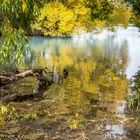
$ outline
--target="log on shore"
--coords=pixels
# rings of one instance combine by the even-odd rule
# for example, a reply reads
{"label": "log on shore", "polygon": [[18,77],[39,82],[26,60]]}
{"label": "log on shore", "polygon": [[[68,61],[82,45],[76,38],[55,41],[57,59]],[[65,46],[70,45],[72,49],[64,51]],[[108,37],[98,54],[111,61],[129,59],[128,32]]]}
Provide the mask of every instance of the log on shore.
{"label": "log on shore", "polygon": [[4,72],[0,73],[0,87],[5,86],[5,85],[10,84],[26,77],[32,76],[37,77],[38,81],[41,77],[45,77],[43,75],[43,71],[46,71],[46,68],[41,68],[43,69],[39,69],[27,70],[25,71],[20,73],[12,72],[6,72],[8,73]]}
{"label": "log on shore", "polygon": [[19,101],[19,102],[28,100],[32,100],[36,98],[42,98],[44,92],[48,89],[49,89],[49,88],[53,82],[52,81],[47,79],[43,74],[43,72],[47,73],[47,68],[41,68],[43,69],[39,69],[27,70],[26,71],[19,73],[20,72],[15,72],[5,73],[7,72],[0,73],[0,87],[10,84],[26,77],[33,76],[37,78],[38,82],[38,83],[35,89],[32,94],[26,95],[21,95],[14,93],[16,94],[8,95],[2,98],[2,102],[6,104],[10,102],[15,102]]}

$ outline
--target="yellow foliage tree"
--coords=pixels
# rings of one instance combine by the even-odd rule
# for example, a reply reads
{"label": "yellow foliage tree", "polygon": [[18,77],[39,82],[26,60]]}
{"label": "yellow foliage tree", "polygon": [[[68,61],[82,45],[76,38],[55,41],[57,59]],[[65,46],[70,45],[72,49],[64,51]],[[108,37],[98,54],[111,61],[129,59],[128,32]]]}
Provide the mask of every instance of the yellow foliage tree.
{"label": "yellow foliage tree", "polygon": [[70,9],[65,6],[60,2],[50,2],[52,3],[45,4],[43,8],[41,9],[40,14],[35,24],[32,24],[33,29],[36,29],[40,31],[45,35],[50,36],[68,36],[75,32],[76,32],[80,31],[76,29],[79,29],[86,30],[86,24],[88,24],[90,20],[90,13],[89,9],[81,5],[75,6],[71,9]]}
{"label": "yellow foliage tree", "polygon": [[115,27],[120,25],[121,26],[125,28],[127,28],[129,23],[129,20],[131,16],[131,9],[130,8],[125,5],[127,4],[117,3],[116,6],[113,11],[110,15],[108,20],[109,26],[113,29]]}

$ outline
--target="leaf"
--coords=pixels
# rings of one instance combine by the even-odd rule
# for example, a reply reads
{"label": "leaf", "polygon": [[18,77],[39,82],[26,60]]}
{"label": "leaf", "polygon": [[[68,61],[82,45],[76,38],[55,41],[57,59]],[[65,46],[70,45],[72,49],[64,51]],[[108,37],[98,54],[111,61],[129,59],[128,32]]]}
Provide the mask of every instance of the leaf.
{"label": "leaf", "polygon": [[27,7],[26,1],[24,0],[22,0],[22,9],[23,13],[26,11]]}

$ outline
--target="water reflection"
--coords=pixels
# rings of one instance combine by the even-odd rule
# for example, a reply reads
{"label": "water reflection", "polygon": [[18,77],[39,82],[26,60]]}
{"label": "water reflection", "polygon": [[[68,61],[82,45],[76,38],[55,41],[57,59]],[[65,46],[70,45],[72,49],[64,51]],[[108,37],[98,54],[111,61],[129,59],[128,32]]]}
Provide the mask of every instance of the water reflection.
{"label": "water reflection", "polygon": [[57,97],[62,96],[61,101],[61,105],[63,104],[64,110],[71,110],[79,112],[85,112],[92,114],[91,112],[95,112],[93,114],[98,110],[94,108],[97,100],[102,101],[102,104],[100,108],[101,111],[105,109],[110,111],[115,112],[120,108],[120,103],[109,104],[105,103],[108,102],[123,101],[127,97],[128,83],[126,72],[127,67],[129,63],[128,41],[125,39],[118,41],[116,37],[116,33],[115,35],[106,34],[108,35],[102,40],[100,38],[92,37],[93,36],[82,38],[53,38],[35,37],[31,38],[30,44],[32,48],[32,52],[28,58],[26,63],[28,67],[46,67],[46,66],[50,68],[54,71],[55,75],[54,79],[57,84],[59,79],[58,76],[62,74],[64,69],[68,69],[69,73],[68,78],[63,81],[59,87],[54,85],[54,87],[49,91],[54,94],[57,92]]}
{"label": "water reflection", "polygon": [[[138,55],[140,47],[137,46],[140,42],[136,28],[131,27],[126,30],[119,29],[116,33],[112,33],[104,31],[102,34],[98,35],[86,34],[83,39],[82,37],[78,38],[77,37],[71,38],[56,38],[34,37],[30,38],[31,52],[27,57],[25,61],[26,63],[26,69],[30,68],[47,67],[53,72],[53,79],[54,83],[52,87],[47,91],[45,96],[47,100],[40,102],[35,103],[30,109],[39,114],[43,114],[45,121],[51,120],[51,116],[57,120],[58,117],[64,117],[69,128],[74,128],[81,127],[85,122],[92,121],[93,123],[97,121],[97,126],[102,130],[107,132],[105,136],[121,136],[126,134],[124,125],[126,120],[126,116],[124,113],[125,101],[128,94],[128,89],[129,83],[128,79],[135,73],[132,72],[137,71],[137,65],[140,65],[139,58],[140,60],[140,55]],[[28,78],[23,80],[22,84],[11,87],[16,90],[24,93],[26,89],[30,93],[29,89],[33,88],[35,84],[35,79]],[[51,100],[52,104],[48,106],[45,102],[50,102]],[[132,37],[137,43],[132,44]],[[44,118],[40,118],[40,122],[42,122]],[[17,88],[17,86],[21,86],[21,89]],[[23,105],[27,106],[27,102]],[[17,105],[22,108],[19,103]],[[30,84],[25,84],[28,82]]]}
{"label": "water reflection", "polygon": [[113,135],[118,136],[123,136],[125,132],[125,131],[122,124],[120,125],[106,125],[106,128],[105,129],[111,132],[109,133],[107,134],[110,135],[115,136]]}

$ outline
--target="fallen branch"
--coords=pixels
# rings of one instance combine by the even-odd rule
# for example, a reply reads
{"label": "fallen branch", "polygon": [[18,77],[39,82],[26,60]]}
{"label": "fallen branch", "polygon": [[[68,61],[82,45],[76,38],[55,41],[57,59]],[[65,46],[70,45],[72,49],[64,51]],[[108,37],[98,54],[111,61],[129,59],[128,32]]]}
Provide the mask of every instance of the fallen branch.
{"label": "fallen branch", "polygon": [[40,77],[43,77],[43,71],[47,70],[45,69],[47,68],[41,68],[43,69],[39,69],[27,70],[25,71],[20,73],[8,72],[7,73],[5,72],[0,73],[0,87],[4,86],[8,84],[10,84],[26,77],[33,76],[37,77],[38,80]]}
{"label": "fallen branch", "polygon": [[32,94],[26,95],[22,95],[16,94],[8,95],[2,98],[2,102],[6,104],[13,101],[18,102],[16,101],[21,101],[32,100],[36,98],[42,98],[44,92],[50,87],[53,82],[52,81],[47,79],[43,74],[43,72],[47,73],[47,68],[41,68],[43,69],[39,69],[27,70],[23,72],[16,74],[18,73],[0,73],[0,87],[10,84],[26,77],[33,76],[37,78],[38,82],[38,83],[35,89]]}
{"label": "fallen branch", "polygon": [[13,72],[8,72],[10,73],[4,72],[0,73],[0,87],[5,86],[12,83],[27,77],[32,76],[37,78],[38,82],[37,86],[36,87],[33,92],[33,93],[26,95],[21,95],[17,93],[16,93],[9,95],[6,96],[2,98],[2,103],[6,104],[10,102],[18,102],[37,99],[42,99],[43,97],[43,93],[49,89],[53,82],[57,84],[61,83],[62,79],[63,79],[67,78],[68,74],[68,70],[66,69],[63,70],[63,75],[56,74],[58,73],[56,72],[51,72],[52,78],[52,80],[47,79],[47,77],[42,73],[47,73],[45,74],[51,73],[47,71],[47,68],[41,68],[43,69],[39,69],[27,70],[25,71],[20,73],[19,71]]}

